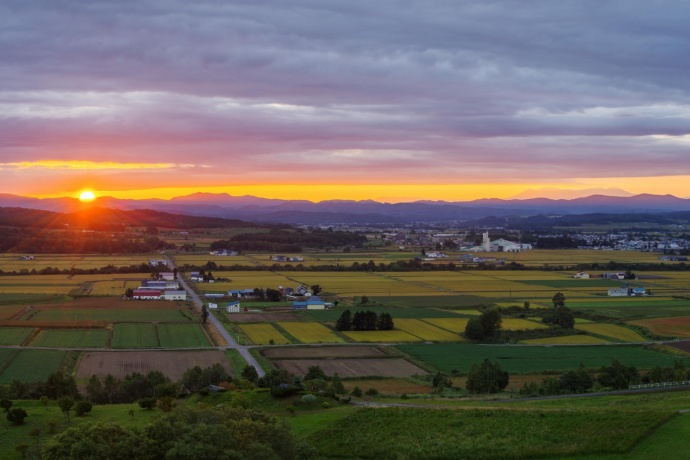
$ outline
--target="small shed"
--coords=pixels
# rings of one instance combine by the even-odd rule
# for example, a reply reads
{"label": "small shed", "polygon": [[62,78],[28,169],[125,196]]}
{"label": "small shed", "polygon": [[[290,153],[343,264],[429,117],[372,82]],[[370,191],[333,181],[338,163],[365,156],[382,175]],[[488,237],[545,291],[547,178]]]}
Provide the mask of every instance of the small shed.
{"label": "small shed", "polygon": [[227,313],[239,313],[240,311],[240,303],[239,301],[236,301],[228,303],[226,309]]}

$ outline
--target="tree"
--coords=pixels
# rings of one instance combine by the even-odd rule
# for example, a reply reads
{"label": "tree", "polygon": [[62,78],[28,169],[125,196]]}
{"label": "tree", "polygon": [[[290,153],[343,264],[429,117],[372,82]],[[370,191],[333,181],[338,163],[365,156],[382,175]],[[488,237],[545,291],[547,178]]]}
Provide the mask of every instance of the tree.
{"label": "tree", "polygon": [[560,380],[561,390],[569,393],[584,393],[593,387],[594,383],[594,380],[591,374],[586,371],[583,364],[580,364],[577,370],[571,370],[561,375]]}
{"label": "tree", "polygon": [[75,403],[74,410],[76,415],[79,416],[83,416],[91,412],[93,407],[92,403],[85,400],[80,400]]}
{"label": "tree", "polygon": [[138,400],[138,405],[143,409],[148,410],[152,410],[156,407],[157,403],[157,399],[154,397],[148,397]]}
{"label": "tree", "polygon": [[552,301],[554,305],[554,307],[561,307],[565,306],[565,296],[560,291],[553,296]]}
{"label": "tree", "polygon": [[335,327],[337,331],[350,331],[352,328],[352,315],[349,309],[346,309],[340,316],[336,322]]}
{"label": "tree", "polygon": [[242,378],[250,382],[255,383],[256,383],[259,377],[258,378],[258,373],[255,367],[250,365],[245,365],[245,366],[242,371]]}
{"label": "tree", "polygon": [[639,380],[639,374],[636,368],[632,366],[628,367],[625,366],[616,359],[614,359],[609,367],[602,366],[600,369],[597,380],[602,386],[617,389],[627,389],[631,383],[632,384]]}
{"label": "tree", "polygon": [[571,310],[564,306],[556,306],[555,309],[545,312],[542,318],[542,322],[546,324],[554,324],[566,329],[573,329],[575,324],[575,319],[574,315]]}
{"label": "tree", "polygon": [[107,374],[104,380],[104,390],[108,399],[109,403],[112,404],[114,398],[118,393],[120,384],[120,380],[115,377],[111,374]]}
{"label": "tree", "polygon": [[432,386],[435,388],[442,388],[446,387],[448,388],[452,387],[452,381],[446,375],[439,371],[432,377]]}
{"label": "tree", "polygon": [[92,375],[89,380],[86,386],[86,393],[91,402],[98,404],[103,402],[106,400],[107,396],[100,379],[96,375]]}
{"label": "tree", "polygon": [[75,403],[74,399],[68,396],[65,396],[58,399],[57,402],[66,419],[69,421],[70,417],[70,413]]}
{"label": "tree", "polygon": [[280,291],[276,289],[271,288],[267,288],[266,291],[266,300],[272,302],[279,302],[282,298]]}
{"label": "tree", "polygon": [[339,373],[335,373],[332,379],[331,383],[331,387],[332,389],[334,394],[337,395],[347,394],[347,392],[338,374]]}
{"label": "tree", "polygon": [[482,323],[479,318],[470,318],[467,323],[465,329],[464,333],[465,337],[471,340],[475,340],[479,341],[483,340],[485,336],[484,329]]}
{"label": "tree", "polygon": [[509,382],[509,376],[508,372],[502,370],[498,363],[492,363],[489,359],[485,358],[481,365],[473,364],[468,374],[466,388],[471,393],[476,393],[485,394],[496,393],[506,388]]}
{"label": "tree", "polygon": [[15,408],[7,411],[7,420],[13,424],[17,426],[23,425],[24,421],[28,414],[24,409],[19,408]]}
{"label": "tree", "polygon": [[11,400],[7,399],[3,399],[1,400],[0,401],[0,408],[2,408],[7,413],[12,406],[13,402]]}
{"label": "tree", "polygon": [[394,330],[394,323],[392,317],[389,313],[384,312],[379,315],[377,323],[377,330]]}
{"label": "tree", "polygon": [[321,291],[322,293],[322,288],[317,284],[311,286],[311,290],[313,295],[318,295]]}
{"label": "tree", "polygon": [[206,323],[209,315],[209,312],[205,304],[203,305],[202,306],[202,311],[201,316],[203,324],[204,323]]}
{"label": "tree", "polygon": [[502,329],[502,319],[499,310],[496,308],[492,308],[482,313],[479,318],[482,324],[484,331],[484,339],[495,339],[501,333]]}
{"label": "tree", "polygon": [[323,370],[320,366],[316,365],[314,366],[310,366],[305,376],[304,375],[304,380],[306,381],[318,379],[322,380],[326,380],[326,378],[325,374]]}

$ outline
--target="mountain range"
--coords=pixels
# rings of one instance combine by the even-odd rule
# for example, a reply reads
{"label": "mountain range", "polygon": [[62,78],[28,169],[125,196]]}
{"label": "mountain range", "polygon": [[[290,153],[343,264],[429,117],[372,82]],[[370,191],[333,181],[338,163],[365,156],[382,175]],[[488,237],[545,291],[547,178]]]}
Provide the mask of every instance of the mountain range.
{"label": "mountain range", "polygon": [[333,200],[314,202],[303,200],[287,200],[262,198],[253,196],[233,196],[226,194],[196,193],[167,200],[159,199],[146,199],[138,200],[101,197],[90,203],[84,203],[69,197],[40,199],[9,194],[0,194],[0,207],[17,207],[66,213],[97,207],[124,210],[146,209],[178,214],[236,219],[258,222],[317,225],[322,224],[401,224],[419,222],[467,222],[492,216],[499,218],[513,216],[524,217],[540,215],[565,215],[594,213],[625,214],[637,213],[654,214],[683,211],[690,211],[690,200],[668,195],[643,194],[631,196],[610,196],[597,194],[582,198],[566,199],[533,198],[525,199],[482,199],[471,201],[450,202],[444,201],[419,201],[403,203],[387,203],[368,200],[359,201]]}

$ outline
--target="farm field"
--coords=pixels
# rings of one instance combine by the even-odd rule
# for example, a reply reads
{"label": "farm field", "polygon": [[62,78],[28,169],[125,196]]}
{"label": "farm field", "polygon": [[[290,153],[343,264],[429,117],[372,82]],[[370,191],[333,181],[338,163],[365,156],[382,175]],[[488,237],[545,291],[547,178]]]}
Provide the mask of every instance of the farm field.
{"label": "farm field", "polygon": [[283,335],[271,324],[244,324],[240,326],[242,330],[250,339],[254,344],[261,345],[268,344],[272,342],[276,344],[288,344],[291,342]]}
{"label": "farm field", "polygon": [[276,324],[303,343],[334,343],[345,342],[342,338],[333,333],[331,330],[319,323],[313,322],[279,322]]}
{"label": "farm field", "polygon": [[38,335],[31,341],[30,345],[37,347],[74,348],[103,348],[106,346],[109,334],[109,330],[103,329],[46,329],[40,331]]}
{"label": "farm field", "polygon": [[43,307],[36,313],[30,317],[29,322],[33,320],[38,321],[59,321],[63,320],[76,321],[96,321],[119,322],[134,322],[139,321],[143,322],[162,321],[183,321],[188,322],[196,319],[188,311],[178,308],[174,302],[165,302],[165,306],[170,308],[151,309],[145,308],[148,303],[156,301],[143,301],[139,303],[140,309],[126,309],[128,310],[101,308],[75,308],[53,307]]}
{"label": "farm field", "polygon": [[300,321],[301,319],[298,313],[288,312],[269,312],[265,311],[260,313],[242,312],[238,313],[228,314],[226,316],[229,320],[235,323],[256,323],[267,322],[290,321]]}
{"label": "farm field", "polygon": [[395,323],[396,319],[409,318],[461,318],[460,312],[430,308],[415,308],[371,307],[364,306],[346,308],[341,307],[322,310],[307,310],[303,312],[305,317],[311,317],[320,321],[330,321],[335,322],[342,314],[348,308],[353,316],[358,311],[372,311],[379,315],[383,313],[390,314]]}
{"label": "farm field", "polygon": [[[21,273],[23,269],[29,272],[34,269],[38,271],[47,267],[56,268],[61,270],[74,268],[81,269],[97,269],[111,265],[116,267],[133,265],[148,264],[150,259],[159,259],[160,255],[156,254],[150,255],[73,255],[67,254],[63,255],[47,254],[33,255],[35,260],[20,260],[21,254],[2,254],[0,257],[0,265],[5,272],[10,272],[14,271]],[[60,275],[64,279],[65,275]]]}
{"label": "farm field", "polygon": [[157,329],[161,347],[166,348],[202,348],[212,346],[199,323],[188,324],[182,323],[157,323]]}
{"label": "farm field", "polygon": [[641,370],[648,369],[658,365],[664,367],[672,367],[676,359],[681,359],[690,368],[690,358],[683,358],[639,346],[625,345],[583,346],[553,346],[549,347],[537,346],[478,345],[470,344],[438,344],[431,346],[422,344],[396,345],[397,349],[444,372],[450,372],[454,369],[464,373],[468,372],[472,364],[480,364],[484,358],[498,362],[505,371],[524,374],[537,373],[550,370],[563,371],[577,368],[581,363],[587,368],[596,368],[609,365],[613,359],[617,359],[627,366],[634,366]]}
{"label": "farm field", "polygon": [[407,332],[400,330],[390,330],[386,331],[342,331],[341,333],[356,342],[369,343],[385,343],[408,342],[418,342],[422,340],[420,338]]}
{"label": "farm field", "polygon": [[6,384],[16,379],[25,382],[33,382],[46,381],[51,374],[60,368],[67,352],[63,351],[45,350],[21,350],[13,357],[9,363],[0,374],[0,384]]}
{"label": "farm field", "polygon": [[327,360],[307,359],[273,360],[274,365],[295,375],[305,375],[310,367],[315,366],[319,366],[323,369],[325,374],[331,376],[337,373],[342,378],[374,376],[393,377],[407,377],[418,374],[424,374],[425,371],[403,359],[397,358],[392,358],[344,359],[335,358]]}
{"label": "farm field", "polygon": [[84,352],[76,372],[76,378],[81,381],[85,381],[94,374],[102,378],[109,374],[122,379],[127,375],[136,372],[144,374],[154,370],[162,372],[174,381],[180,381],[185,371],[197,365],[203,369],[217,363],[221,364],[229,372],[231,371],[229,363],[222,351],[146,351]]}
{"label": "farm field", "polygon": [[74,289],[76,289],[81,285],[80,281],[70,279],[65,275],[30,275],[9,276],[0,277],[0,292],[10,294],[43,294],[66,295]]}
{"label": "farm field", "polygon": [[452,332],[458,334],[463,334],[467,324],[470,318],[423,318],[423,321],[432,324],[432,325]]}
{"label": "farm field", "polygon": [[30,327],[0,327],[0,345],[4,346],[13,345],[20,345],[33,333],[35,329]]}
{"label": "farm field", "polygon": [[655,318],[671,316],[685,316],[690,309],[690,300],[680,299],[661,299],[653,297],[633,297],[623,300],[618,300],[621,298],[612,298],[609,300],[601,300],[586,302],[580,302],[567,300],[568,307],[574,310],[580,310],[619,319],[629,319],[631,320],[649,318]]}
{"label": "farm field", "polygon": [[629,324],[641,326],[646,328],[654,334],[671,337],[690,337],[690,316],[683,316],[679,317],[674,317],[629,321]]}
{"label": "farm field", "polygon": [[625,342],[645,342],[649,340],[638,333],[626,327],[613,324],[603,323],[584,323],[582,324],[577,324],[575,329],[602,336]]}
{"label": "farm field", "polygon": [[584,345],[589,344],[605,344],[609,342],[604,339],[595,337],[588,335],[572,335],[568,336],[553,337],[534,339],[527,339],[519,341],[521,344],[536,345],[573,345],[580,344]]}
{"label": "farm field", "polygon": [[[513,409],[494,410],[480,409],[454,410],[447,409],[365,408],[352,413],[311,433],[306,439],[322,454],[334,458],[393,458],[400,457],[430,459],[470,458],[474,459],[519,458],[558,458],[589,454],[596,455],[627,452],[649,433],[674,417],[672,411],[623,411],[609,410],[587,411],[521,411]],[[462,427],[463,432],[476,434],[472,436],[458,435],[457,427]],[[485,435],[489,433],[501,433],[500,437]]]}
{"label": "farm field", "polygon": [[458,335],[436,327],[432,325],[416,319],[399,319],[394,321],[396,328],[425,340],[432,341],[459,341],[463,339]]}
{"label": "farm field", "polygon": [[274,347],[263,349],[261,353],[265,357],[273,359],[308,358],[357,358],[380,357],[389,355],[380,348],[372,346],[312,346],[310,347]]}
{"label": "farm field", "polygon": [[155,327],[153,324],[139,323],[117,323],[114,328],[111,343],[111,348],[156,348],[160,346]]}
{"label": "farm field", "polygon": [[26,308],[22,305],[10,305],[6,306],[0,306],[0,320],[7,320],[12,318],[20,314]]}

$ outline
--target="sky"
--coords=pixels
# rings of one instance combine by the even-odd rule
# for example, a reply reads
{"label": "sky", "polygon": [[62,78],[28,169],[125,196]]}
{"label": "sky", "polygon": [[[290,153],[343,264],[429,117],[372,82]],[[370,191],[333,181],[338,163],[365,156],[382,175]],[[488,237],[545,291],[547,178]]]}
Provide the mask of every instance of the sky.
{"label": "sky", "polygon": [[559,190],[615,188],[630,193],[690,195],[690,3],[682,1],[633,0],[589,1],[339,0],[232,0],[3,0],[0,4],[0,192],[39,197],[74,196],[89,188],[98,196],[129,198],[167,198],[201,192],[293,199],[373,199],[393,202],[426,199],[457,201],[491,197],[506,198],[542,188],[556,198]]}

